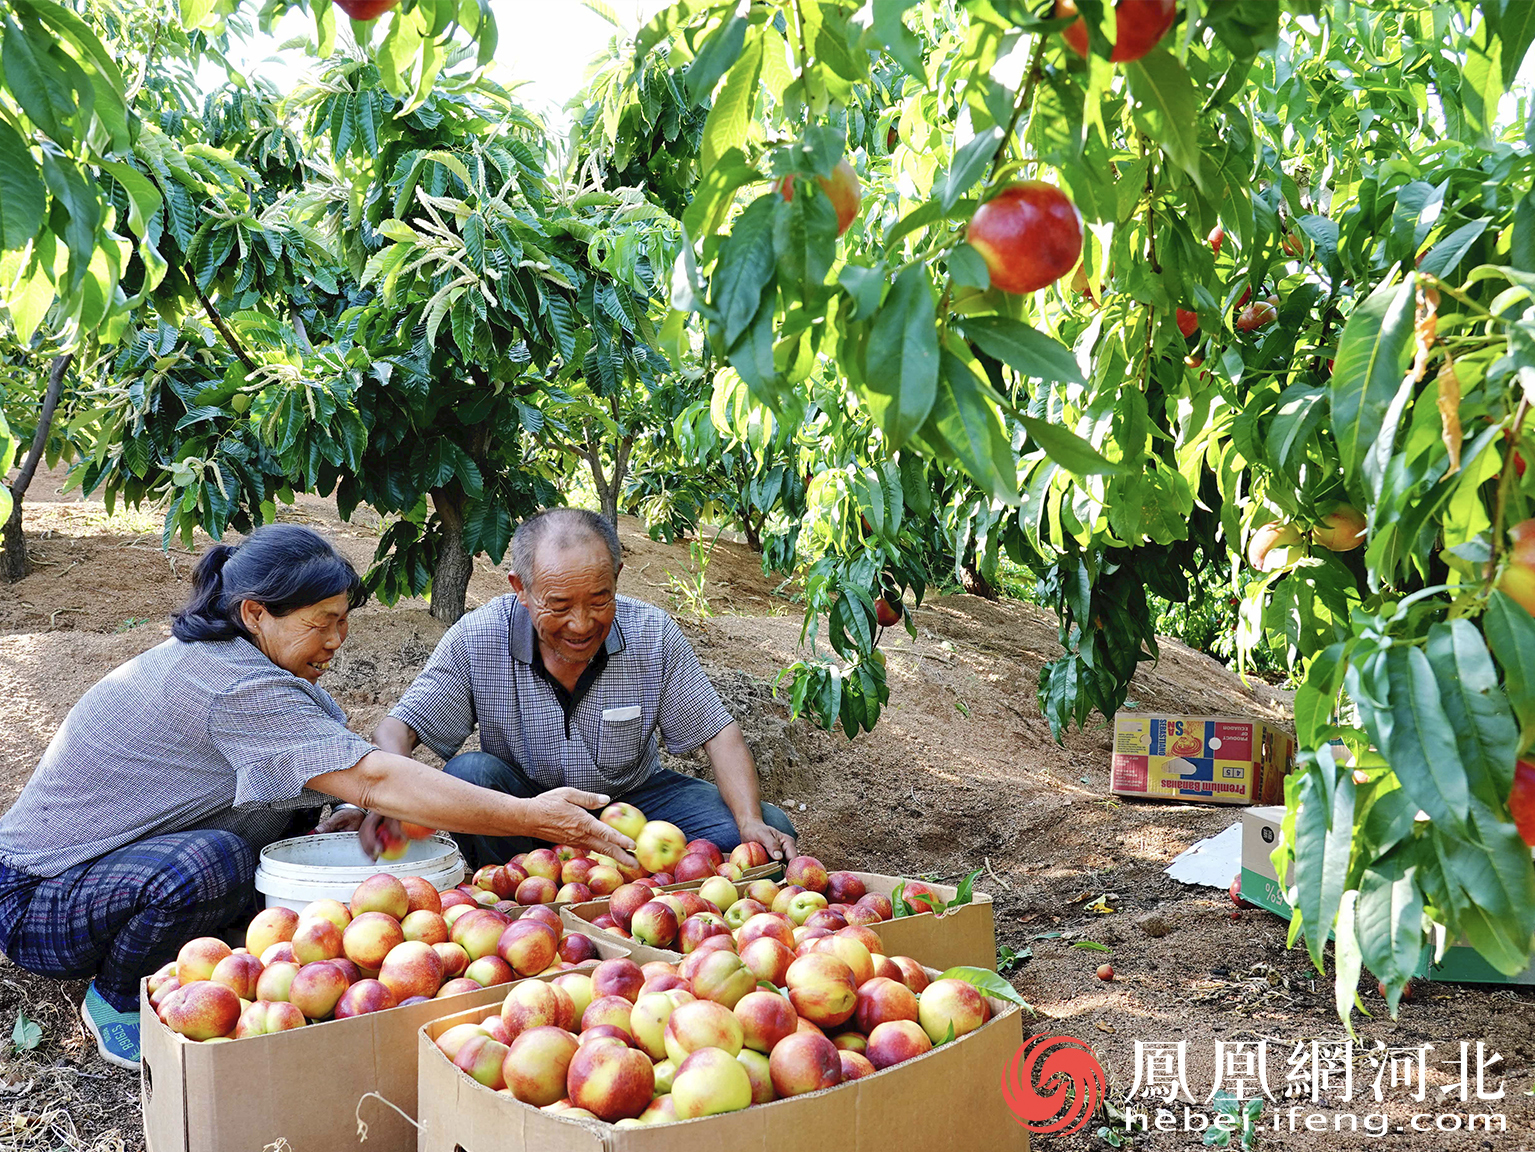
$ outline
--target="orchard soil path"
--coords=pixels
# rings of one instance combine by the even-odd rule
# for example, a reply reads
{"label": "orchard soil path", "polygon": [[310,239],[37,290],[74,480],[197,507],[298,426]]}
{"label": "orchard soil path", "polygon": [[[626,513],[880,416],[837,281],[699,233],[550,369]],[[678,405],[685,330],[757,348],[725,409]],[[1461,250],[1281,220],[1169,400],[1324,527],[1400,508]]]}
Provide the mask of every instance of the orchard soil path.
{"label": "orchard soil path", "polygon": [[[805,850],[836,866],[954,879],[977,867],[995,902],[999,944],[1028,955],[1009,975],[1036,1011],[1025,1031],[1074,1034],[1093,1045],[1120,1097],[1134,1079],[1134,1041],[1187,1041],[1188,1084],[1201,1102],[1211,1089],[1216,1041],[1271,1040],[1270,1081],[1282,1093],[1287,1056],[1296,1043],[1340,1037],[1329,975],[1318,977],[1301,949],[1286,951],[1284,922],[1258,909],[1235,915],[1225,893],[1172,882],[1162,871],[1175,854],[1234,821],[1234,810],[1108,799],[1111,735],[1101,719],[1056,745],[1034,701],[1039,668],[1056,651],[1055,620],[1033,605],[956,596],[929,601],[913,613],[918,636],[887,630],[892,704],[875,733],[853,742],[792,720],[770,689],[775,671],[794,659],[802,615],[743,546],[720,541],[706,573],[711,617],[699,622],[676,603],[670,577],[688,572],[686,547],[657,545],[627,518],[620,527],[628,555],[620,589],[676,613],[756,751],[766,797],[792,812]],[[168,615],[187,595],[196,549],[160,549],[157,517],[130,514],[109,518],[102,504],[59,493],[60,472],[34,483],[24,520],[35,573],[17,585],[0,587],[0,810],[11,804],[70,705],[105,672],[168,635]],[[1503,1057],[1504,1099],[1472,1106],[1416,1104],[1398,1087],[1378,1106],[1364,1083],[1348,1105],[1334,1093],[1300,1112],[1386,1112],[1392,1129],[1383,1137],[1272,1129],[1277,1108],[1267,1108],[1262,1146],[1302,1150],[1364,1148],[1516,1150],[1535,1147],[1535,990],[1433,984],[1422,988],[1393,1024],[1366,976],[1359,1038],[1402,1048],[1431,1043],[1430,1084],[1450,1084],[1461,1040],[1484,1040]],[[42,1044],[30,1053],[0,1055],[0,1150],[142,1148],[135,1076],[107,1066],[85,1039],[75,1010],[83,987],[36,979],[0,958],[0,1041],[20,1011],[43,1026]],[[409,683],[444,630],[419,600],[387,608],[373,603],[355,613],[350,638],[323,684],[366,734]],[[1246,686],[1221,664],[1168,639],[1159,663],[1143,665],[1130,694],[1142,709],[1288,718],[1288,697],[1258,682]],[[363,509],[348,525],[323,500],[303,498],[283,517],[322,528],[362,569],[372,557],[379,522]],[[1415,1134],[1406,1129],[1413,1111],[1504,1112],[1506,1134]],[[469,589],[471,608],[506,590],[505,578],[481,561]],[[1036,1139],[1038,1149],[1105,1149],[1094,1122],[1083,1134]],[[1197,1134],[1137,1133],[1131,1147],[1157,1150],[1200,1146]],[[1094,978],[1104,958],[1115,966],[1112,984]],[[1105,944],[1110,954],[1072,946],[1080,939]],[[1086,910],[1101,895],[1109,915]]]}

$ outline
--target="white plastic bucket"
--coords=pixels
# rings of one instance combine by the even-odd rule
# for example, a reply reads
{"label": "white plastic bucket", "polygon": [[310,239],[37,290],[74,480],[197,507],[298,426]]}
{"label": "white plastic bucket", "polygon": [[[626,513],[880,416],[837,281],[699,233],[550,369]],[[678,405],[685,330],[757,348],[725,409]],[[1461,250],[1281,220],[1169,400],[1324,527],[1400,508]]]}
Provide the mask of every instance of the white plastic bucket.
{"label": "white plastic bucket", "polygon": [[370,860],[361,847],[356,832],[341,832],[297,837],[274,842],[261,851],[254,882],[267,907],[280,906],[300,910],[312,901],[329,898],[346,903],[359,883],[377,873],[423,877],[441,891],[454,887],[466,876],[465,863],[451,837],[441,834],[409,843],[405,856],[397,860]]}

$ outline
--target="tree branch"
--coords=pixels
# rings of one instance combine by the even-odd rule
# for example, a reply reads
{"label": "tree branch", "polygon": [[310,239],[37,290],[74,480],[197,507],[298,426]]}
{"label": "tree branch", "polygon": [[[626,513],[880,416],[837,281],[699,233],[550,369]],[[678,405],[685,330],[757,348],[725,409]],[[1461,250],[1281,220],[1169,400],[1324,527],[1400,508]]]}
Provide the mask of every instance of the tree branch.
{"label": "tree branch", "polygon": [[615,454],[615,466],[613,476],[615,486],[620,484],[627,470],[629,460],[636,434],[631,433],[621,439]]}
{"label": "tree branch", "polygon": [[1519,456],[1517,448],[1523,425],[1529,409],[1529,400],[1524,396],[1519,402],[1510,435],[1511,444],[1506,452],[1497,490],[1492,523],[1491,554],[1488,570],[1489,580],[1496,573],[1504,535],[1503,526],[1508,491],[1517,481],[1518,462]]}
{"label": "tree branch", "polygon": [[[1147,232],[1147,243],[1148,261],[1154,274],[1160,275],[1161,271],[1155,248],[1153,193],[1154,187],[1154,163],[1148,160],[1145,188],[1146,205],[1145,212],[1145,224]],[[1153,338],[1155,319],[1154,314],[1148,320],[1145,347],[1146,370],[1145,389],[1149,394],[1151,385]],[[1146,156],[1146,138],[1143,133],[1140,138],[1140,145],[1142,156]]]}
{"label": "tree branch", "polygon": [[[1146,218],[1148,259],[1153,272],[1159,276],[1162,270],[1156,255],[1154,232],[1154,214],[1153,199],[1155,162],[1148,160],[1148,165],[1144,190],[1146,198]],[[1143,134],[1140,138],[1141,155],[1146,157],[1146,138]]]}
{"label": "tree branch", "polygon": [[793,43],[793,52],[797,66],[797,76],[803,84],[804,77],[807,66],[807,53],[804,38],[804,30],[803,17],[798,2],[794,0],[792,7],[795,20],[795,35]]}
{"label": "tree branch", "polygon": [[549,445],[557,450],[573,455],[585,461],[591,469],[600,493],[606,482],[602,475],[600,453],[588,446],[579,446],[561,437],[549,430],[547,423],[542,433]]}
{"label": "tree branch", "polygon": [[987,178],[988,185],[994,180],[1007,155],[1014,136],[1017,122],[1024,108],[1031,104],[1034,91],[1042,75],[1044,36],[1039,36],[1036,40],[1033,58],[1027,72],[998,150]]}
{"label": "tree branch", "polygon": [[153,38],[146,54],[139,74],[132,85],[124,94],[124,101],[130,108],[145,84],[157,50],[164,27],[164,21],[157,21]]}
{"label": "tree branch", "polygon": [[[194,275],[190,275],[189,280],[194,288],[206,314],[228,346],[249,371],[257,371],[258,365],[242,346],[208,297],[197,283]],[[191,273],[191,269],[183,265],[184,271]]]}
{"label": "tree branch", "polygon": [[[248,371],[255,371],[259,366],[240,343],[197,282],[195,271],[183,261],[181,266],[210,320],[230,349],[245,366]],[[165,189],[156,175],[152,170],[144,173],[160,193],[163,200],[169,201]]]}
{"label": "tree branch", "polygon": [[306,326],[295,304],[290,310],[290,317],[301,350],[307,353],[313,353],[314,349],[308,335]]}

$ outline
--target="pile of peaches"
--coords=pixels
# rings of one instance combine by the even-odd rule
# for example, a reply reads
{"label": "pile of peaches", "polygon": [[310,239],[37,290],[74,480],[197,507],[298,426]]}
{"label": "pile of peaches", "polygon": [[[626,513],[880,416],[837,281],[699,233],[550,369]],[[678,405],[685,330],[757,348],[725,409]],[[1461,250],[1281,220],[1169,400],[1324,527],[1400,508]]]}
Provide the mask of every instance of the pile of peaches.
{"label": "pile of peaches", "polygon": [[[805,937],[791,949],[794,928],[784,913],[759,912],[742,924],[739,956],[728,933],[700,939],[680,962],[653,961],[642,966],[627,958],[603,960],[594,970],[517,983],[495,1016],[446,1028],[435,1044],[462,1072],[487,1087],[549,1112],[632,1127],[711,1116],[835,1086],[914,1058],[981,1027],[991,1016],[987,999],[958,970],[934,980],[911,958],[884,956],[876,932],[864,925]],[[764,942],[763,954],[787,954],[788,962],[772,981],[758,977],[745,955]]]}
{"label": "pile of peaches", "polygon": [[[808,941],[852,928],[864,928],[893,918],[894,910],[890,896],[869,892],[855,872],[829,871],[815,857],[799,856],[788,861],[782,885],[763,877],[739,886],[720,876],[705,880],[696,891],[663,892],[646,877],[621,886],[609,896],[607,911],[592,918],[592,926],[648,946],[688,954],[712,937],[725,936],[725,945],[740,953],[759,978],[780,984],[789,959],[788,951]],[[943,911],[945,902],[931,887],[913,879],[901,882],[902,899],[908,911]],[[777,924],[786,950],[779,952],[764,945],[752,946],[766,924]],[[871,952],[879,952],[878,937],[871,932],[864,942]],[[769,913],[769,920],[758,919],[754,931],[746,931],[748,923]]]}
{"label": "pile of peaches", "polygon": [[742,879],[747,871],[770,863],[765,846],[751,841],[735,847],[727,859],[718,846],[706,839],[687,840],[680,828],[666,821],[648,820],[641,811],[628,803],[609,804],[599,818],[635,841],[636,865],[624,866],[612,857],[563,844],[519,854],[504,864],[480,867],[467,884],[460,886],[469,898],[486,905],[509,901],[521,905],[579,903],[610,895],[625,883],[646,879],[656,888],[718,876],[733,881]]}
{"label": "pile of peaches", "polygon": [[516,919],[468,900],[451,903],[424,879],[378,874],[360,883],[348,903],[321,899],[299,911],[273,906],[257,914],[248,926],[243,947],[233,948],[219,937],[199,937],[182,946],[177,958],[147,979],[151,1005],[167,1027],[190,1040],[210,1042],[239,1039],[455,995],[539,974],[567,970],[600,957],[591,937],[565,931],[557,913],[547,908],[529,908]]}

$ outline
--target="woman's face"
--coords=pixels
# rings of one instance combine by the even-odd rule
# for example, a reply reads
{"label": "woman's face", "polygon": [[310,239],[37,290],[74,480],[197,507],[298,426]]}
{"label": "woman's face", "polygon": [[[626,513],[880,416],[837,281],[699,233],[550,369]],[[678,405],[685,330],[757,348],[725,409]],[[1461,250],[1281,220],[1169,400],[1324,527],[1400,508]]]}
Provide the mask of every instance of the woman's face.
{"label": "woman's face", "polygon": [[275,616],[259,601],[247,600],[242,602],[241,613],[242,621],[257,647],[276,665],[312,683],[317,683],[346,637],[348,628],[349,598],[345,592],[297,609],[284,616]]}

